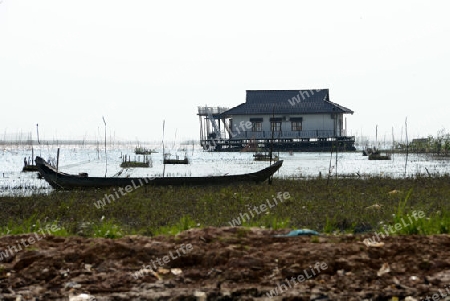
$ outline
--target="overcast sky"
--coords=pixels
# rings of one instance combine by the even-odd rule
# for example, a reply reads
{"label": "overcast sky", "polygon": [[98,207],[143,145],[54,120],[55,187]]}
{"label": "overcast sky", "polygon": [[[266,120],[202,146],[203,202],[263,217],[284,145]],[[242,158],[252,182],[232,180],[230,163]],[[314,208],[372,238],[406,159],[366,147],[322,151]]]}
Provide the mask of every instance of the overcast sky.
{"label": "overcast sky", "polygon": [[108,135],[127,140],[160,140],[162,135],[162,121],[166,122],[166,139],[200,138],[197,106],[203,105],[232,107],[244,102],[246,90],[287,89],[291,90],[329,88],[331,100],[353,110],[354,115],[347,115],[349,134],[375,136],[375,126],[378,125],[378,137],[391,139],[392,126],[397,140],[400,136],[407,116],[409,137],[434,135],[443,128],[450,132],[448,91],[450,62],[450,1],[276,1],[94,1],[0,0],[0,137],[19,132],[32,132],[35,138],[37,122],[42,139],[95,138],[104,134],[102,115],[106,118]]}

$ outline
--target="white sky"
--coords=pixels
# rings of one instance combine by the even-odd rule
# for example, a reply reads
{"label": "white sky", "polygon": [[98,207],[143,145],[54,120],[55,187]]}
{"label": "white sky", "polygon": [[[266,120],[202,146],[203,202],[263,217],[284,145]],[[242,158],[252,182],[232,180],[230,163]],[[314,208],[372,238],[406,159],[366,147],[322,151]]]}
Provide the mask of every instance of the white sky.
{"label": "white sky", "polygon": [[90,138],[103,137],[104,126],[102,116],[106,118],[108,135],[127,140],[160,140],[162,135],[162,120],[166,121],[166,138],[199,139],[198,105],[233,107],[245,101],[245,90],[330,88],[330,99],[355,111],[355,115],[347,115],[350,134],[374,136],[377,123],[379,139],[385,135],[390,141],[392,126],[398,139],[407,116],[409,137],[435,134],[442,128],[449,130],[448,90],[450,59],[450,1],[444,1],[222,1],[103,1],[0,0],[0,140],[5,133],[32,132],[34,139],[38,122],[41,139]]}

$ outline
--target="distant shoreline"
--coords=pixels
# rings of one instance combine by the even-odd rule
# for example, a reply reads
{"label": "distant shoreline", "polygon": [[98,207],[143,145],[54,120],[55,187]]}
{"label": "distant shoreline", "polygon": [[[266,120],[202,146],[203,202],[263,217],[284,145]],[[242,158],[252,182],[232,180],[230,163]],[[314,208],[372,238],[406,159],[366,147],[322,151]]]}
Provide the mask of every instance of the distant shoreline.
{"label": "distant shoreline", "polygon": [[[104,146],[104,140],[101,139],[97,140],[63,139],[41,140],[39,143],[35,140],[22,140],[19,139],[15,140],[0,140],[0,145],[3,146],[15,145],[30,146],[35,146],[60,145],[91,145],[95,146],[100,145]],[[144,146],[149,145],[161,144],[161,141],[156,140],[152,141],[126,140],[111,140],[113,141],[107,140],[107,145],[127,145],[127,144],[135,146],[138,145]],[[192,145],[193,143],[200,146],[199,140],[191,139],[192,140],[174,141],[165,141],[165,144],[170,144],[174,143],[184,145]]]}

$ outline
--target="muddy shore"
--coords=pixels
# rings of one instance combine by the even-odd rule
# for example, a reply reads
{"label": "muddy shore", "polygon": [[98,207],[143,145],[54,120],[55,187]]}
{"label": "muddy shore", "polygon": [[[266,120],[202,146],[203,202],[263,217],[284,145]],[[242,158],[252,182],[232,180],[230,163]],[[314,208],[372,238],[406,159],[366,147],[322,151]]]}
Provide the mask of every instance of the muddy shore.
{"label": "muddy shore", "polygon": [[4,236],[0,238],[0,251],[7,252],[8,256],[3,255],[0,264],[0,300],[68,300],[69,295],[89,294],[99,300],[309,300],[406,300],[421,300],[439,293],[439,300],[445,300],[446,289],[450,284],[450,235],[424,236],[389,236],[382,239],[383,247],[368,247],[362,242],[368,235],[313,236],[279,237],[274,235],[288,232],[225,227],[188,230],[174,237],[161,237],[128,236],[117,240],[74,237],[62,237],[48,236],[21,250],[17,250],[21,241],[27,241],[31,235]]}

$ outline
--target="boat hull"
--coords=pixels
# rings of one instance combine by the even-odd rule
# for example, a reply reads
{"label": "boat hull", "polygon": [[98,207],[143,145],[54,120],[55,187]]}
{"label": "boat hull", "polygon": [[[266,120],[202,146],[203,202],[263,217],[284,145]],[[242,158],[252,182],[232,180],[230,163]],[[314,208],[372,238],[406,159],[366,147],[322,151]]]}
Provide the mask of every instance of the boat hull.
{"label": "boat hull", "polygon": [[372,160],[389,160],[392,158],[388,155],[369,155],[369,158],[367,159]]}
{"label": "boat hull", "polygon": [[156,186],[199,185],[211,185],[230,184],[246,182],[253,182],[258,183],[263,182],[270,178],[282,166],[283,160],[279,161],[266,168],[256,172],[237,175],[211,176],[207,177],[131,177],[127,178],[119,177],[89,177],[64,173],[58,171],[43,159],[36,156],[36,164],[41,175],[54,189],[72,189],[95,188],[118,187],[125,187],[131,189],[147,185]]}

